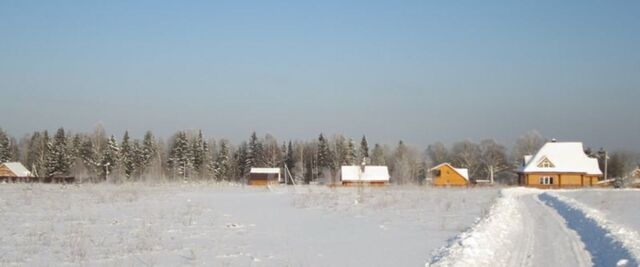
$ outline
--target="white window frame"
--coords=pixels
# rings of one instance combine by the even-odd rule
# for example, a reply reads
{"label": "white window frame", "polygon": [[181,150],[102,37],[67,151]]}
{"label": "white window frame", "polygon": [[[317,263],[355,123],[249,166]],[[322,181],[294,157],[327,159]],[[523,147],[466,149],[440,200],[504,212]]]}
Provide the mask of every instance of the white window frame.
{"label": "white window frame", "polygon": [[541,177],[540,178],[539,183],[542,185],[553,185],[553,177],[549,176],[543,176]]}

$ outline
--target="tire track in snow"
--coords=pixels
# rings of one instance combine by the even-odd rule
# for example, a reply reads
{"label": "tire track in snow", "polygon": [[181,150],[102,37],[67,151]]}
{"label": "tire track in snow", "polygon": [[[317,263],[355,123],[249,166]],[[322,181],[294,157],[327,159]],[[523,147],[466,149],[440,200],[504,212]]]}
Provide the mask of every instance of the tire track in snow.
{"label": "tire track in snow", "polygon": [[619,241],[613,238],[610,232],[602,226],[595,220],[586,216],[582,210],[573,207],[554,196],[547,193],[543,193],[538,196],[540,200],[550,207],[554,208],[565,220],[568,227],[572,229],[578,233],[586,248],[591,255],[594,266],[638,266],[637,262],[630,251]]}
{"label": "tire track in snow", "polygon": [[470,229],[456,237],[447,247],[443,248],[435,254],[425,266],[588,266],[592,265],[590,256],[577,233],[567,227],[563,218],[553,209],[543,204],[537,197],[542,191],[536,189],[522,188],[503,189],[500,196],[490,210],[489,214]]}

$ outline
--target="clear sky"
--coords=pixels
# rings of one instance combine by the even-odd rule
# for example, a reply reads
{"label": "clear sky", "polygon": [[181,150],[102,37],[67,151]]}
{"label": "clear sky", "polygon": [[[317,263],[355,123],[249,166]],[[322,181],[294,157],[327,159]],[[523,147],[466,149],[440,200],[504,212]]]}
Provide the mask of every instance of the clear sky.
{"label": "clear sky", "polygon": [[395,143],[400,139],[420,147],[436,141],[450,142],[468,138],[477,141],[488,136],[508,144],[523,133],[535,128],[548,138],[583,141],[594,147],[640,149],[640,1],[170,1],[45,1],[5,0],[0,2],[0,127],[17,137],[37,129],[55,129],[61,125],[70,130],[88,132],[99,122],[110,132],[120,135],[126,128],[139,138],[147,128],[165,138],[178,129],[203,129],[208,136],[244,140],[251,132],[270,133],[281,139],[312,139],[321,131],[330,134],[341,133],[357,138],[365,132],[372,142]]}

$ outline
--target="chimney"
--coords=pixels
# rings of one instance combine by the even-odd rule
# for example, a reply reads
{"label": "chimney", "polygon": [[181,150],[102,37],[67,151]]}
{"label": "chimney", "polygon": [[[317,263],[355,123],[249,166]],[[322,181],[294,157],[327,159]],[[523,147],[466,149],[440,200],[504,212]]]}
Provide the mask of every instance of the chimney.
{"label": "chimney", "polygon": [[551,142],[553,143],[557,142],[557,139],[556,138],[552,138]]}

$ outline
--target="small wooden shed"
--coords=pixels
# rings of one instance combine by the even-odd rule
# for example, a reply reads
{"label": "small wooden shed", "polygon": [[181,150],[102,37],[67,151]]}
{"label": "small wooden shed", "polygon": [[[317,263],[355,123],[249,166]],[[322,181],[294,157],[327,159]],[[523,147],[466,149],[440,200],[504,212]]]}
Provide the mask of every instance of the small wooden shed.
{"label": "small wooden shed", "polygon": [[282,182],[281,172],[280,168],[251,168],[249,175],[248,182],[249,185],[265,185]]}
{"label": "small wooden shed", "polygon": [[359,184],[374,185],[384,185],[388,183],[390,179],[389,172],[387,166],[364,166],[364,168],[361,166],[341,166],[341,181],[343,185],[355,185]]}
{"label": "small wooden shed", "polygon": [[469,186],[469,180],[468,169],[464,168],[454,168],[451,164],[447,163],[442,163],[428,170],[433,173],[432,185],[437,186]]}
{"label": "small wooden shed", "polygon": [[18,177],[22,178],[31,177],[32,175],[30,171],[19,162],[8,162],[0,164],[0,177]]}

